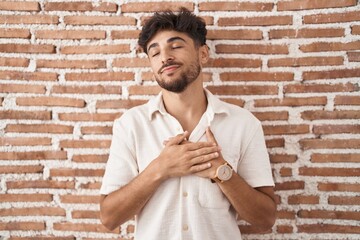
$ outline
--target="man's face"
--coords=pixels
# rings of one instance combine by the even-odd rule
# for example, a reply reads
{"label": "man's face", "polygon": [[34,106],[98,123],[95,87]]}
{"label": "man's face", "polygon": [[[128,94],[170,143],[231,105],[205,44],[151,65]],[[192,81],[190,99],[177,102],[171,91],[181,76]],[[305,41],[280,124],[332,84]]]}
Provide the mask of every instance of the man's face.
{"label": "man's face", "polygon": [[147,49],[148,55],[155,78],[160,87],[169,91],[179,93],[184,91],[188,85],[195,81],[198,77],[201,71],[201,67],[199,59],[199,48],[196,48],[193,40],[184,33],[164,30],[159,32],[151,39],[147,45]]}

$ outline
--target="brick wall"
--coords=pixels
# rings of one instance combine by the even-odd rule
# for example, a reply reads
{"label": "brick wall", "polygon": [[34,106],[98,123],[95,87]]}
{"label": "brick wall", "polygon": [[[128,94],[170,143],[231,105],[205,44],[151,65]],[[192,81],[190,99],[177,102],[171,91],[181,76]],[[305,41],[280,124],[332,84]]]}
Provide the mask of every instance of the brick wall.
{"label": "brick wall", "polygon": [[32,0],[26,1],[0,1],[0,235],[6,239],[77,239],[130,239],[134,228],[132,221],[109,233],[99,222],[98,191],[103,173],[111,140],[112,121],[129,108],[143,103],[159,91],[152,78],[146,56],[136,51],[137,36],[144,20],[154,11],[183,6],[193,10],[205,19],[208,25],[208,43],[212,57],[205,70],[208,88],[222,99],[250,110],[262,121],[273,168],[278,205],[278,219],[271,232],[262,233],[240,221],[244,239],[358,239],[360,235],[360,123],[360,98],[359,89],[360,67],[360,2],[356,0],[319,0],[193,1],[154,2],[142,1],[60,1]]}

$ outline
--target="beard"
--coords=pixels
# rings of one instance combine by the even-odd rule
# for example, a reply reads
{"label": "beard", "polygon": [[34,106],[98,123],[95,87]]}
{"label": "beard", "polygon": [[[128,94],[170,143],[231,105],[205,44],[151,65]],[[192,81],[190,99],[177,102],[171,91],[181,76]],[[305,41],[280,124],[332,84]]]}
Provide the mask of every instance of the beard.
{"label": "beard", "polygon": [[[160,87],[174,93],[180,93],[184,91],[189,85],[197,79],[201,71],[201,67],[198,61],[193,61],[189,66],[188,68],[181,72],[180,76],[177,78],[170,81],[166,81],[160,76],[162,75],[156,76],[155,74],[155,78]],[[176,63],[171,62],[166,64],[166,66],[171,65]]]}

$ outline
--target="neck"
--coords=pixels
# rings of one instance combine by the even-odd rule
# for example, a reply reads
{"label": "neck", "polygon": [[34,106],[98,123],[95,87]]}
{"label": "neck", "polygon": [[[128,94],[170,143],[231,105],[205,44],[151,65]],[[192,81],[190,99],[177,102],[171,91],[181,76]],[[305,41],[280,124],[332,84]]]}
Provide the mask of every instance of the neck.
{"label": "neck", "polygon": [[163,97],[164,105],[168,113],[177,119],[182,126],[184,130],[191,132],[195,127],[199,121],[201,117],[206,110],[207,104],[207,99],[202,85],[202,81],[194,81],[184,92],[180,93],[175,93],[163,90]]}

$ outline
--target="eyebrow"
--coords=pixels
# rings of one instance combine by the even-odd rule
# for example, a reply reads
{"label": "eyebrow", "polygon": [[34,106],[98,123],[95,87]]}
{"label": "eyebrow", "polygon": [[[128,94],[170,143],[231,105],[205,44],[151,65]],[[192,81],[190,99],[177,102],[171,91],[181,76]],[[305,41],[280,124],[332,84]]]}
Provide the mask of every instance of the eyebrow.
{"label": "eyebrow", "polygon": [[[168,39],[167,42],[168,43],[170,43],[176,41],[181,41],[186,42],[183,38],[176,36],[178,37],[173,37]],[[159,46],[159,44],[157,43],[153,43],[148,47],[147,52],[149,52],[151,48]]]}

